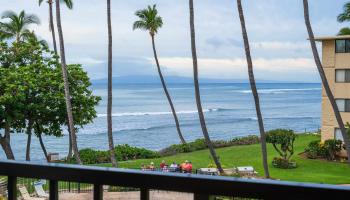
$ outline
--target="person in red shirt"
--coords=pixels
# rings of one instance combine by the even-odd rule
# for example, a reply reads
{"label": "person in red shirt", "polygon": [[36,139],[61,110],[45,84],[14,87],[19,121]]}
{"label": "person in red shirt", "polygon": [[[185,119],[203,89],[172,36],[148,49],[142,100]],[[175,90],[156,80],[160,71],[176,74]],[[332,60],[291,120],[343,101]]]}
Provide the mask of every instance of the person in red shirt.
{"label": "person in red shirt", "polygon": [[160,165],[160,169],[164,169],[166,166],[166,162],[163,160]]}

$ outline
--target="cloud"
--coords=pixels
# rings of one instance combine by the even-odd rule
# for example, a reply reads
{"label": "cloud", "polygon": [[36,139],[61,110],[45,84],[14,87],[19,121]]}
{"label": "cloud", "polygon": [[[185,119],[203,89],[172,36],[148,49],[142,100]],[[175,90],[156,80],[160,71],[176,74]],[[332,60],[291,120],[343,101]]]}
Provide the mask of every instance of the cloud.
{"label": "cloud", "polygon": [[[152,49],[150,39],[147,33],[140,31],[132,31],[132,24],[136,18],[133,12],[155,3],[164,22],[164,26],[160,29],[156,39],[158,53],[163,59],[164,73],[192,76],[192,70],[190,57],[191,53],[189,27],[188,4],[182,1],[174,0],[128,0],[128,1],[112,1],[113,48],[114,64],[114,76],[148,74],[155,72],[152,56]],[[315,75],[313,67],[311,51],[306,40],[307,34],[304,23],[301,1],[261,0],[243,1],[246,20],[246,24],[254,60],[256,75],[265,79],[283,79],[308,80]],[[222,0],[218,3],[212,0],[197,0],[195,4],[195,20],[197,49],[200,60],[200,74],[209,78],[246,78],[246,68],[240,23],[235,2],[231,0]],[[74,10],[69,10],[62,6],[62,22],[65,41],[67,59],[69,63],[82,63],[92,79],[107,77],[106,69],[107,51],[107,27],[105,2],[98,0],[75,0]],[[344,4],[347,0],[330,1],[326,0],[310,0],[310,15],[315,35],[335,35],[344,24],[339,24],[336,20],[337,15],[341,12]],[[40,7],[35,3],[25,0],[2,0],[0,12],[7,10],[13,10],[17,12],[25,9],[27,13],[34,13],[38,15],[42,22],[41,26],[30,26],[40,37],[51,43],[51,35],[48,24],[48,8],[46,3]],[[301,71],[305,76],[300,76]]]}
{"label": "cloud", "polygon": [[[262,78],[274,77],[275,74],[283,74],[286,76],[291,73],[299,74],[311,74],[315,75],[315,67],[313,60],[309,58],[286,58],[272,59],[258,58],[253,60],[254,68],[259,77]],[[202,77],[207,78],[222,78],[226,79],[239,78],[247,78],[247,65],[246,60],[242,58],[230,59],[201,58],[198,59],[198,60],[199,68],[199,72]],[[167,74],[171,75],[186,76],[190,77],[193,73],[192,68],[192,58],[188,57],[160,57],[159,60],[161,64],[165,69]],[[154,63],[153,58],[148,58],[149,62]]]}
{"label": "cloud", "polygon": [[257,48],[259,48],[267,50],[297,50],[308,49],[310,48],[307,42],[292,42],[270,41],[262,41],[260,42],[254,42],[252,43],[252,47]]}

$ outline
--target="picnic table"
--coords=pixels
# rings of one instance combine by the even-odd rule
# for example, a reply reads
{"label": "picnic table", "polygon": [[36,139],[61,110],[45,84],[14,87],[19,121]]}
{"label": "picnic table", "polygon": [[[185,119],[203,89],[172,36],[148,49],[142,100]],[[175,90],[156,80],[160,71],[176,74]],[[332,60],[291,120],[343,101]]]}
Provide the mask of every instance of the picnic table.
{"label": "picnic table", "polygon": [[219,175],[219,172],[217,168],[201,168],[197,170],[197,174],[210,175],[215,176]]}

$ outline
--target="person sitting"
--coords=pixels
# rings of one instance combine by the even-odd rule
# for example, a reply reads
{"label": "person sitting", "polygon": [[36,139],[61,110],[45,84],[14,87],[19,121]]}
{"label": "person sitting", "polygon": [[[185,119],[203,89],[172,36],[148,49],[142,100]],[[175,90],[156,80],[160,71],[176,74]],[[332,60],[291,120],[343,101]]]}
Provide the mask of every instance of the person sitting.
{"label": "person sitting", "polygon": [[174,162],[170,165],[169,170],[169,171],[174,172],[178,172],[179,171],[179,167],[177,163],[175,162]]}
{"label": "person sitting", "polygon": [[167,166],[165,161],[163,160],[160,165],[160,169],[163,169],[167,167],[165,166]]}
{"label": "person sitting", "polygon": [[189,162],[187,160],[181,164],[180,165],[179,167],[181,172],[184,172],[185,171],[186,163],[187,162]]}
{"label": "person sitting", "polygon": [[141,164],[141,169],[142,171],[146,170],[146,166],[143,164]]}
{"label": "person sitting", "polygon": [[151,162],[148,168],[150,170],[154,171],[155,169],[155,167],[154,162]]}
{"label": "person sitting", "polygon": [[192,163],[186,160],[185,163],[185,164],[182,170],[183,170],[183,173],[192,173]]}
{"label": "person sitting", "polygon": [[170,166],[170,168],[178,168],[178,164],[175,162],[173,162]]}

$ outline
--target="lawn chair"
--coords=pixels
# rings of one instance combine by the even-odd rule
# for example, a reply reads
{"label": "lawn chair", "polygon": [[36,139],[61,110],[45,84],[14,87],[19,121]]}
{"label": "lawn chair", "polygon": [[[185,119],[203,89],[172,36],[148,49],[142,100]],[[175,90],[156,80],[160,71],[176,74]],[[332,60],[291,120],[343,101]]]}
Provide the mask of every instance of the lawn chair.
{"label": "lawn chair", "polygon": [[24,200],[46,200],[46,198],[32,197],[30,195],[27,190],[25,186],[19,186],[18,188],[20,192],[23,199]]}
{"label": "lawn chair", "polygon": [[42,186],[43,186],[42,182],[40,181],[38,182],[34,182],[34,185],[33,183],[35,191],[38,196],[38,197],[49,198],[49,194],[45,192]]}

